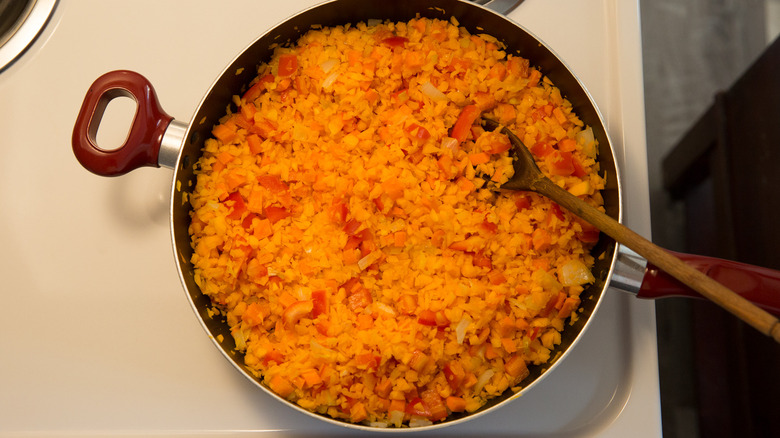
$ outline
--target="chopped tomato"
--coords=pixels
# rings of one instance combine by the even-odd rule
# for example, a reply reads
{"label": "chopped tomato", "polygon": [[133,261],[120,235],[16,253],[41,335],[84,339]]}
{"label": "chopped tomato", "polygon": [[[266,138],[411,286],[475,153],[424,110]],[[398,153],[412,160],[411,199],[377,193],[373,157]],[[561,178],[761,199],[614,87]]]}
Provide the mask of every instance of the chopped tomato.
{"label": "chopped tomato", "polygon": [[579,178],[585,177],[586,173],[586,172],[580,161],[575,157],[572,157],[572,164],[574,169],[573,171],[573,175]]}
{"label": "chopped tomato", "polygon": [[545,157],[550,154],[554,151],[549,141],[539,141],[529,148],[532,154],[538,157]]}
{"label": "chopped tomato", "polygon": [[381,43],[390,47],[396,48],[397,47],[402,47],[409,41],[408,38],[397,36],[392,36],[394,37],[389,37],[382,40]]}
{"label": "chopped tomato", "polygon": [[430,326],[447,327],[450,323],[450,322],[442,311],[435,312],[429,309],[424,309],[419,313],[418,318],[418,322],[423,325]]}
{"label": "chopped tomato", "polygon": [[550,170],[554,175],[567,176],[574,174],[574,165],[572,161],[572,153],[566,152],[554,151],[550,157]]}
{"label": "chopped tomato", "polygon": [[416,397],[410,400],[406,406],[406,413],[413,415],[425,417],[429,417],[431,414],[424,404],[422,399],[420,397]]}
{"label": "chopped tomato", "polygon": [[518,211],[522,211],[530,207],[531,206],[530,197],[526,195],[519,195],[515,197],[515,204],[517,208]]}
{"label": "chopped tomato", "polygon": [[511,143],[507,140],[505,141],[496,141],[492,143],[490,149],[487,153],[494,154],[499,154],[503,152],[507,151],[511,149]]}
{"label": "chopped tomato", "polygon": [[257,180],[259,184],[267,189],[272,192],[278,193],[289,189],[288,185],[281,181],[280,177],[276,175],[262,175],[257,177]]}
{"label": "chopped tomato", "polygon": [[550,212],[557,218],[561,221],[565,221],[565,217],[563,212],[561,208],[557,203],[553,202],[551,205]]}
{"label": "chopped tomato", "polygon": [[[246,205],[243,198],[239,192],[232,192],[225,201],[226,203],[232,201],[232,210],[227,216],[227,218],[236,220],[241,218],[241,217],[246,210]],[[231,207],[231,204],[225,204],[229,207]]]}
{"label": "chopped tomato", "polygon": [[297,71],[298,67],[298,60],[296,55],[292,54],[286,54],[280,56],[279,61],[278,71],[278,75],[284,77],[290,76]]}
{"label": "chopped tomato", "polygon": [[498,225],[494,223],[484,220],[481,225],[481,228],[488,232],[492,234],[496,233],[498,229]]}
{"label": "chopped tomato", "polygon": [[426,309],[421,311],[418,317],[418,322],[423,325],[430,326],[436,326],[436,314],[432,310]]}
{"label": "chopped tomato", "polygon": [[311,314],[313,319],[318,316],[322,314],[327,314],[328,308],[327,295],[325,290],[316,290],[311,293],[311,297],[313,305]]}
{"label": "chopped tomato", "polygon": [[356,234],[358,229],[361,227],[361,223],[355,219],[350,219],[345,225],[343,229],[345,233],[346,233],[351,236]]}
{"label": "chopped tomato", "polygon": [[373,299],[370,292],[367,289],[360,287],[357,291],[348,296],[348,306],[352,311],[356,313],[364,308],[373,302]]}
{"label": "chopped tomato", "polygon": [[265,215],[268,220],[273,224],[285,218],[290,216],[290,212],[286,208],[282,207],[270,206],[265,208]]}
{"label": "chopped tomato", "polygon": [[479,111],[476,105],[466,105],[462,110],[450,133],[450,137],[455,138],[459,144],[466,140],[472,125],[479,116]]}
{"label": "chopped tomato", "polygon": [[259,217],[256,213],[251,213],[242,221],[242,225],[244,229],[249,230],[251,229],[253,220],[256,218],[260,218]]}
{"label": "chopped tomato", "polygon": [[427,129],[418,124],[414,123],[405,129],[407,133],[411,134],[414,137],[420,140],[424,140],[430,138],[431,134]]}
{"label": "chopped tomato", "polygon": [[455,391],[459,390],[466,376],[465,371],[462,365],[457,361],[453,360],[444,366],[443,370],[445,377],[451,388]]}
{"label": "chopped tomato", "polygon": [[441,396],[432,388],[423,391],[420,395],[423,403],[431,415],[427,417],[432,421],[437,421],[443,419],[447,416],[447,409]]}
{"label": "chopped tomato", "polygon": [[336,202],[331,208],[331,216],[334,222],[341,224],[345,223],[348,215],[348,206],[343,202]]}
{"label": "chopped tomato", "polygon": [[473,254],[472,260],[472,264],[475,266],[487,268],[492,270],[492,262],[490,258],[485,255],[482,251],[478,251]]}

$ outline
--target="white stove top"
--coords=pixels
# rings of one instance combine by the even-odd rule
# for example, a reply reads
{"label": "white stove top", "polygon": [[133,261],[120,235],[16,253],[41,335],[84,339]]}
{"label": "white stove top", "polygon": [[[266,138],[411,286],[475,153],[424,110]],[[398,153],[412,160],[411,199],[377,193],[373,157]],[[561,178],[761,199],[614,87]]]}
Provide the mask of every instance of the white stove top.
{"label": "white stove top", "polygon": [[[178,280],[169,235],[168,208],[172,171],[146,168],[119,178],[100,178],[82,169],[71,153],[70,138],[75,117],[88,86],[101,74],[118,68],[140,71],[153,83],[166,112],[185,123],[220,71],[251,41],[283,19],[315,3],[310,0],[289,0],[285,2],[229,1],[131,1],[80,0],[60,2],[48,27],[25,56],[0,74],[0,248],[2,316],[0,320],[0,435],[101,435],[236,434],[257,431],[275,435],[340,435],[351,432],[320,422],[285,407],[256,388],[227,362],[203,332]],[[609,290],[595,320],[565,361],[517,401],[466,423],[439,430],[438,434],[456,435],[611,436],[661,436],[654,305]],[[646,236],[650,231],[638,1],[606,0],[528,0],[509,15],[554,48],[588,87],[604,115],[623,171],[625,223]]]}

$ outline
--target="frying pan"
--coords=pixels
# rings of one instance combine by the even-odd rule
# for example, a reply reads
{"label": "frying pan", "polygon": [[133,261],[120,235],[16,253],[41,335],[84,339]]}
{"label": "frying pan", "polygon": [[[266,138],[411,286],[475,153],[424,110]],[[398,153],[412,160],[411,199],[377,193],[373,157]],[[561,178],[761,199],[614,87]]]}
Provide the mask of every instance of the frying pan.
{"label": "frying pan", "polygon": [[[562,60],[546,45],[522,26],[485,7],[461,0],[409,0],[386,2],[367,2],[363,0],[332,0],[301,12],[284,21],[255,40],[230,63],[206,92],[189,124],[176,120],[162,110],[152,86],[143,76],[131,71],[112,71],[97,79],[88,91],[74,127],[72,142],[75,156],[86,169],[101,176],[117,176],[142,166],[168,167],[174,170],[171,192],[170,221],[174,254],[179,275],[192,307],[207,333],[221,352],[247,379],[292,408],[325,421],[357,429],[376,429],[369,426],[344,422],[307,411],[273,393],[244,366],[243,354],[237,350],[225,319],[209,314],[210,299],[200,291],[194,280],[188,229],[190,219],[186,193],[195,186],[195,167],[205,140],[211,136],[211,130],[232,103],[232,96],[243,93],[257,73],[257,65],[271,58],[273,44],[293,43],[313,25],[331,26],[375,19],[405,21],[418,15],[448,20],[453,16],[472,33],[489,33],[506,44],[508,52],[527,58],[562,91],[584,123],[591,127],[599,145],[601,171],[607,183],[602,193],[607,214],[620,221],[622,213],[620,178],[614,153],[601,116],[591,96]],[[578,320],[563,331],[561,343],[553,353],[551,361],[543,366],[529,366],[530,375],[520,384],[524,388],[516,393],[509,391],[491,400],[477,412],[451,415],[444,421],[424,428],[456,424],[484,414],[520,396],[566,356],[588,326],[608,287],[630,291],[651,298],[664,294],[690,294],[636,256],[603,235],[592,251],[598,256],[593,271],[596,281],[582,293],[581,313]],[[738,289],[750,298],[764,298],[764,308],[780,313],[780,299],[774,294],[764,294],[767,285],[780,290],[780,276],[775,272],[712,259],[694,258],[704,271],[716,265],[715,279],[750,278],[757,286]],[[102,150],[95,141],[103,113],[110,101],[121,96],[132,97],[137,103],[136,115],[125,143],[115,150]],[[729,287],[744,286],[750,282],[739,280]]]}

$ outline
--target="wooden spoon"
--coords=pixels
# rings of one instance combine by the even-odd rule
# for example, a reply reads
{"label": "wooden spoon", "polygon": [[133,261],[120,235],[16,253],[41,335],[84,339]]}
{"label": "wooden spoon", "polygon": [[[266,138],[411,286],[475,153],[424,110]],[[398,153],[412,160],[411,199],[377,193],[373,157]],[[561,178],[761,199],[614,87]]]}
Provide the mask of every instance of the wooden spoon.
{"label": "wooden spoon", "polygon": [[620,223],[554,183],[540,171],[531,153],[517,136],[494,120],[482,118],[482,125],[488,130],[492,131],[500,127],[503,134],[507,135],[512,145],[514,174],[510,180],[501,185],[501,189],[532,191],[540,194],[554,201],[574,214],[588,222],[615,240],[631,249],[662,270],[763,333],[780,343],[780,321],[774,316],[697,270]]}

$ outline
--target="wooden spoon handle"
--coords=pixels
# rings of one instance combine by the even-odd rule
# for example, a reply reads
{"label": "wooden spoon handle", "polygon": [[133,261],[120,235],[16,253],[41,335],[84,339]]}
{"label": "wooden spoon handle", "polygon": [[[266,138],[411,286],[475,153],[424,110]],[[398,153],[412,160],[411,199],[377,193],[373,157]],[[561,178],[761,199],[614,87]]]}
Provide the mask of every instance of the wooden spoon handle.
{"label": "wooden spoon handle", "polygon": [[532,183],[532,189],[544,195],[591,224],[620,243],[631,249],[662,270],[736,316],[762,333],[773,338],[780,344],[780,321],[775,317],[706,275],[690,266],[665,250],[659,247],[607,215],[557,185],[546,177]]}

